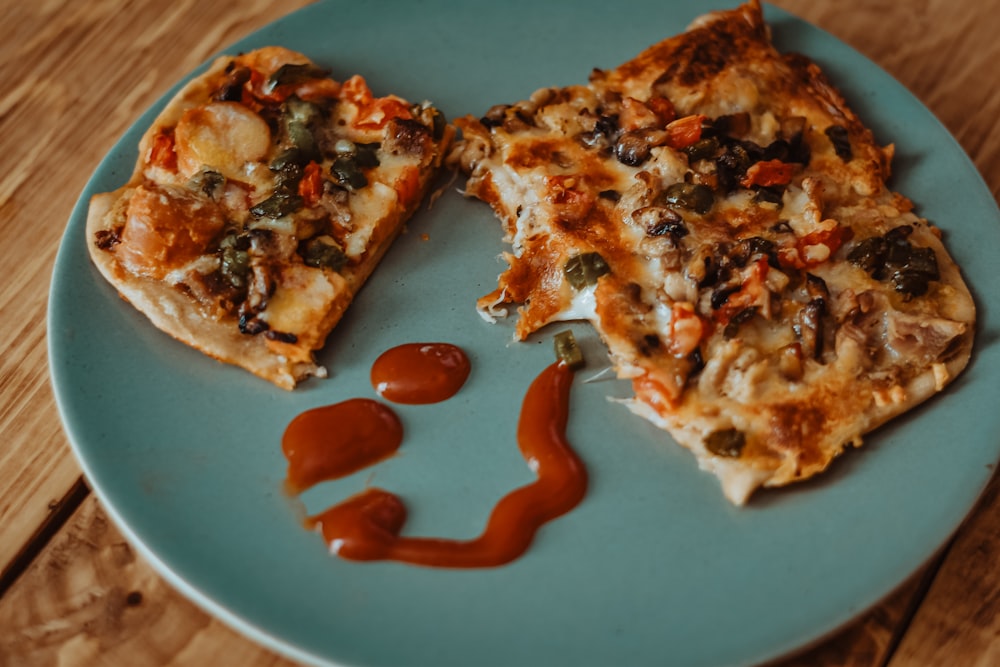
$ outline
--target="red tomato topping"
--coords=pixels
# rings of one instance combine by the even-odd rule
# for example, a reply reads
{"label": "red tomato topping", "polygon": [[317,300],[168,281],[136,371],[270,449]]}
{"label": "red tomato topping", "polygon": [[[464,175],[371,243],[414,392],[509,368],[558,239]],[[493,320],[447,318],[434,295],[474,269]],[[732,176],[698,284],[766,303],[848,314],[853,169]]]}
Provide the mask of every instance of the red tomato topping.
{"label": "red tomato topping", "polygon": [[322,167],[314,161],[310,161],[304,169],[302,178],[299,183],[298,190],[299,195],[303,198],[305,205],[311,207],[316,205],[323,192],[323,180]]}
{"label": "red tomato topping", "polygon": [[667,134],[666,144],[675,149],[681,149],[692,145],[700,140],[702,135],[702,126],[707,117],[700,114],[694,114],[677,119],[669,123],[666,128]]}
{"label": "red tomato topping", "polygon": [[409,105],[395,96],[389,96],[382,98],[375,98],[364,79],[356,74],[342,84],[340,93],[340,97],[355,104],[359,110],[353,125],[359,129],[380,129],[388,122],[394,118],[411,119],[412,115]]}
{"label": "red tomato topping", "polygon": [[812,232],[798,239],[794,247],[778,249],[778,255],[779,261],[782,266],[803,269],[812,268],[828,260],[853,234],[850,229],[837,224],[828,229],[823,229]]}
{"label": "red tomato topping", "polygon": [[697,348],[707,331],[706,327],[702,320],[695,312],[692,304],[684,302],[678,302],[671,305],[671,319],[669,325],[669,333],[670,337],[669,348],[670,353],[678,357],[684,357],[690,354]]}
{"label": "red tomato topping", "polygon": [[152,165],[164,168],[173,171],[177,169],[177,158],[175,150],[174,133],[172,128],[162,129],[153,139],[149,154],[148,162]]}
{"label": "red tomato topping", "polygon": [[741,183],[744,187],[749,188],[755,185],[766,187],[780,185],[787,185],[791,180],[794,173],[794,165],[774,159],[775,160],[762,161],[751,165]]}

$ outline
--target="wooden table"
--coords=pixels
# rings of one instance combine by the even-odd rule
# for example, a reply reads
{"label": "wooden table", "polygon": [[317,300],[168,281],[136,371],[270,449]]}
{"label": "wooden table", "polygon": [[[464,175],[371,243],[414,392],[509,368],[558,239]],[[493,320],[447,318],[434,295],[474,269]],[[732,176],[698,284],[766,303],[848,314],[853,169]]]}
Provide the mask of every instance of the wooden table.
{"label": "wooden table", "polygon": [[[0,37],[0,225],[4,286],[0,293],[0,433],[0,665],[290,665],[289,661],[256,645],[205,614],[169,587],[122,538],[85,484],[61,428],[49,383],[45,345],[45,312],[50,275],[58,243],[73,204],[101,157],[135,118],[179,78],[215,51],[303,4],[306,0],[220,0],[41,2],[4,1]],[[971,156],[995,196],[1000,190],[1000,0],[827,0],[777,0],[778,5],[818,25],[860,50],[908,86],[944,123]],[[994,481],[975,511],[943,553],[882,604],[812,650],[780,665],[866,666],[1000,665],[1000,482]]]}

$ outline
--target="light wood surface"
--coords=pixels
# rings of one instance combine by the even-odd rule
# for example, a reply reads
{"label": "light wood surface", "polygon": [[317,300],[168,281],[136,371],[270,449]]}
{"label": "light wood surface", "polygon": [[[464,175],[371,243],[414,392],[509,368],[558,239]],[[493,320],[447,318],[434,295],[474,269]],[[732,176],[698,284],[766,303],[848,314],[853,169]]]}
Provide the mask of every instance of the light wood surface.
{"label": "light wood surface", "polygon": [[[0,22],[0,201],[0,248],[4,268],[0,304],[0,625],[0,666],[217,665],[281,666],[294,664],[233,632],[172,590],[126,542],[83,483],[62,431],[49,384],[45,345],[45,312],[49,279],[57,246],[75,200],[101,157],[135,118],[179,78],[218,49],[306,3],[262,0],[86,1],[52,0],[28,3],[2,0],[4,21]],[[913,91],[941,120],[969,153],[995,197],[1000,189],[1000,0],[843,0],[839,1],[777,0],[778,5],[822,27],[871,58]],[[995,482],[949,546],[889,599],[810,651],[777,663],[780,667],[807,666],[908,667],[1000,664],[1000,483]]]}

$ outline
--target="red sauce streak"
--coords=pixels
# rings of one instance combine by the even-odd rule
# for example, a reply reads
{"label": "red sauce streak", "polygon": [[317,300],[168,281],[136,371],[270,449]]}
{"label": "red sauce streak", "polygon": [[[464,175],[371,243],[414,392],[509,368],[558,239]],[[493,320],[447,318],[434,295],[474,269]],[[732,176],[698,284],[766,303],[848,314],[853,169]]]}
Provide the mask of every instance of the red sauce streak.
{"label": "red sauce streak", "polygon": [[500,500],[493,510],[483,534],[470,541],[399,536],[407,516],[405,505],[396,495],[380,489],[371,488],[307,520],[307,527],[320,530],[332,552],[351,560],[395,560],[424,566],[465,568],[498,566],[511,562],[526,551],[539,527],[574,508],[584,497],[587,485],[586,469],[565,438],[572,373],[565,363],[557,362],[548,367],[533,381],[524,399],[517,432],[520,451],[537,476],[535,482],[515,490]]}
{"label": "red sauce streak", "polygon": [[374,400],[363,398],[355,398],[339,403],[312,409],[298,415],[287,427],[282,438],[282,450],[288,461],[286,487],[290,493],[298,493],[320,482],[345,476],[375,463],[395,453],[402,441],[403,431],[400,420],[390,408]]}
{"label": "red sauce streak", "polygon": [[371,370],[371,382],[377,393],[388,400],[404,404],[425,404],[443,401],[453,396],[464,384],[470,372],[470,360],[459,347],[445,343],[409,343],[389,349],[376,359]]}

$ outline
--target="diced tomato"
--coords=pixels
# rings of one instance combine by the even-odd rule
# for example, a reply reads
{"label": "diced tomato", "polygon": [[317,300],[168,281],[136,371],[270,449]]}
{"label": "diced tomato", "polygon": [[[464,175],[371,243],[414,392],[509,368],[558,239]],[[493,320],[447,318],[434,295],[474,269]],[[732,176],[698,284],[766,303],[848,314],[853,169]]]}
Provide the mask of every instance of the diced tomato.
{"label": "diced tomato", "polygon": [[364,78],[359,75],[354,75],[342,83],[340,94],[341,99],[351,102],[360,107],[368,106],[373,100],[373,95]]}
{"label": "diced tomato", "polygon": [[835,224],[826,229],[814,231],[798,239],[794,247],[784,248],[778,250],[779,263],[783,266],[804,269],[812,268],[828,260],[851,236],[851,229]]}
{"label": "diced tomato", "polygon": [[677,119],[669,123],[666,128],[667,134],[666,144],[675,149],[682,149],[692,145],[700,140],[702,135],[702,126],[707,117],[700,114],[694,114]]}
{"label": "diced tomato", "polygon": [[153,139],[149,154],[148,161],[152,165],[173,171],[177,169],[177,158],[175,150],[175,145],[173,128],[167,128],[161,130]]}
{"label": "diced tomato", "polygon": [[304,168],[302,178],[299,183],[298,190],[299,195],[303,198],[305,205],[311,207],[317,204],[323,192],[323,178],[322,167],[314,161],[310,161]]}
{"label": "diced tomato", "polygon": [[676,302],[671,307],[671,319],[669,325],[669,331],[670,339],[668,348],[671,354],[677,357],[686,357],[697,348],[707,331],[705,324],[695,311],[693,304],[685,302]]}
{"label": "diced tomato", "polygon": [[412,113],[409,105],[399,98],[391,95],[383,98],[375,98],[364,79],[359,75],[355,75],[342,84],[340,92],[340,98],[352,102],[358,109],[358,114],[353,124],[356,128],[365,130],[380,129],[392,119],[412,119]]}
{"label": "diced tomato", "polygon": [[794,165],[775,159],[771,160],[758,162],[750,166],[741,182],[744,187],[749,188],[756,185],[766,187],[781,185],[787,185],[791,180],[794,174]]}

